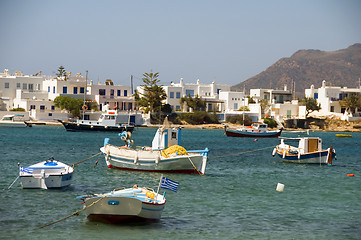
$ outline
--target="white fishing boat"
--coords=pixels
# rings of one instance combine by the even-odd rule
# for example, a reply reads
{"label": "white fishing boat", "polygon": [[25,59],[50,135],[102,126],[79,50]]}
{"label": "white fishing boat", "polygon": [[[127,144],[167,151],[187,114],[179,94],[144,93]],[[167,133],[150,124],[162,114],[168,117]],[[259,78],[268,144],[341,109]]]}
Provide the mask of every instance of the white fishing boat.
{"label": "white fishing boat", "polygon": [[0,121],[0,127],[29,127],[33,126],[29,123],[21,119],[24,118],[24,115],[20,114],[12,114],[10,115],[4,115]]}
{"label": "white fishing boat", "polygon": [[118,114],[116,110],[108,110],[106,113],[102,113],[99,118],[98,120],[87,120],[81,119],[62,121],[64,120],[57,120],[64,126],[67,131],[114,131],[119,132],[124,131],[128,131],[132,132],[134,129],[134,125],[133,125],[129,123],[120,123],[118,120]]}
{"label": "white fishing boat", "polygon": [[136,186],[132,188],[127,188],[115,189],[108,193],[83,196],[77,197],[83,201],[84,211],[90,221],[100,221],[114,224],[119,223],[133,221],[156,221],[160,219],[166,203],[165,194],[161,195],[156,193],[153,189]]}
{"label": "white fishing boat", "polygon": [[[277,154],[280,158],[282,158],[284,162],[294,163],[315,164],[325,164],[332,165],[332,160],[336,158],[336,153],[332,146],[326,150],[322,149],[322,139],[318,137],[301,137],[299,138],[281,138],[281,143],[275,147],[272,153],[273,157]],[[290,141],[298,141],[298,145],[294,146],[285,143],[285,140]]]}
{"label": "white fishing boat", "polygon": [[113,168],[125,170],[161,172],[195,173],[204,174],[205,172],[209,149],[207,147],[203,150],[186,150],[181,145],[181,128],[170,128],[167,118],[164,125],[157,130],[152,143],[152,147],[132,147],[132,140],[130,140],[130,133],[124,132],[121,134],[122,140],[126,142],[126,146],[114,146],[109,143],[109,138],[105,138],[104,145],[100,150],[104,153],[106,162],[109,168]]}
{"label": "white fishing boat", "polygon": [[50,160],[45,161],[32,165],[28,167],[20,167],[20,171],[19,175],[21,182],[23,188],[41,188],[43,189],[64,187],[70,185],[72,178],[73,171],[73,167],[67,165],[61,162],[57,161],[52,158],[48,159]]}

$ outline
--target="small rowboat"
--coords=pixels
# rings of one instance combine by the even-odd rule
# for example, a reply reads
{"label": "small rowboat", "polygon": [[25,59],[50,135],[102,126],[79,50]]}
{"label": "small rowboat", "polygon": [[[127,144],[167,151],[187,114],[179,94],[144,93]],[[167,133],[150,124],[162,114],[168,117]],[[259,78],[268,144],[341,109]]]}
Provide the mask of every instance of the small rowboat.
{"label": "small rowboat", "polygon": [[352,135],[346,134],[336,134],[336,137],[341,138],[352,138]]}
{"label": "small rowboat", "polygon": [[76,198],[83,200],[84,211],[90,221],[97,221],[115,224],[133,221],[156,221],[160,219],[166,203],[165,194],[161,195],[156,192],[152,189],[143,187],[142,188],[135,186],[132,188],[113,189],[115,190],[107,193],[82,196]]}

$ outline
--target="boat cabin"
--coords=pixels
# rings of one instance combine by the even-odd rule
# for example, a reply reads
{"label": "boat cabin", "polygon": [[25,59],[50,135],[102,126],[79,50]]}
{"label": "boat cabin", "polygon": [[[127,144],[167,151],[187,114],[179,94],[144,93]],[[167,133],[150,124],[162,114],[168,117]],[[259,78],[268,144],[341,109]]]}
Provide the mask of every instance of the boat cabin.
{"label": "boat cabin", "polygon": [[322,151],[322,139],[318,137],[306,137],[300,139],[298,147],[300,150],[301,154],[314,152],[321,151]]}
{"label": "boat cabin", "polygon": [[4,115],[1,120],[6,121],[20,121],[20,118],[22,118],[25,116],[21,114],[16,114],[14,115]]}
{"label": "boat cabin", "polygon": [[268,124],[262,123],[253,123],[252,125],[243,129],[243,131],[252,132],[267,132],[268,126]]}
{"label": "boat cabin", "polygon": [[173,145],[181,145],[181,128],[166,128],[168,129],[159,128],[156,133],[152,142],[152,149],[155,150],[165,149]]}

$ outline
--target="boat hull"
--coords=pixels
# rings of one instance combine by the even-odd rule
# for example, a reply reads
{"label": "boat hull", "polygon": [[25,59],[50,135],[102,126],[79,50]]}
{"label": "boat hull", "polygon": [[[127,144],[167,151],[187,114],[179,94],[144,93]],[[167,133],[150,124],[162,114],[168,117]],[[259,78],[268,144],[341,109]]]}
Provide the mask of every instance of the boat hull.
{"label": "boat hull", "polygon": [[126,131],[133,132],[134,128],[134,126],[124,126],[120,125],[112,126],[94,125],[84,124],[79,124],[74,122],[70,122],[58,120],[60,121],[67,131],[96,131],[119,132]]}
{"label": "boat hull", "polygon": [[69,174],[59,175],[50,175],[44,178],[43,179],[40,175],[38,176],[20,176],[21,182],[22,187],[25,189],[32,189],[43,188],[43,184],[45,183],[46,187],[49,188],[58,188],[65,187],[71,184],[72,177],[72,173],[67,173]]}
{"label": "boat hull", "polygon": [[275,138],[280,136],[282,131],[282,129],[281,129],[277,131],[259,132],[254,132],[237,130],[227,129],[225,127],[225,130],[226,136],[231,137],[252,137],[261,138]]}
{"label": "boat hull", "polygon": [[31,126],[25,122],[20,122],[4,121],[0,121],[0,127],[13,128],[25,128],[29,126]]}
{"label": "boat hull", "polygon": [[[120,223],[132,221],[159,221],[160,218],[165,207],[165,200],[162,204],[156,203],[157,204],[142,201],[136,198],[128,197],[94,197],[89,199],[85,200],[84,205],[85,210],[84,211],[90,221],[98,221],[116,224],[116,223]],[[97,202],[91,206],[90,205],[95,202]]]}
{"label": "boat hull", "polygon": [[189,153],[189,155],[180,155],[173,157],[165,158],[161,156],[160,151],[143,151],[139,150],[125,149],[117,147],[111,145],[107,145],[100,150],[105,154],[105,159],[108,167],[123,170],[141,171],[158,172],[188,173],[190,174],[197,173],[204,174],[207,160],[207,155],[195,154]]}
{"label": "boat hull", "polygon": [[[277,150],[277,155],[285,162],[291,163],[310,164],[325,164],[330,165],[328,159],[329,155],[329,150],[320,151],[311,153],[303,154],[297,155],[299,154],[287,154],[289,153],[284,154],[282,150]],[[331,159],[334,160],[336,155],[333,151],[332,154]]]}

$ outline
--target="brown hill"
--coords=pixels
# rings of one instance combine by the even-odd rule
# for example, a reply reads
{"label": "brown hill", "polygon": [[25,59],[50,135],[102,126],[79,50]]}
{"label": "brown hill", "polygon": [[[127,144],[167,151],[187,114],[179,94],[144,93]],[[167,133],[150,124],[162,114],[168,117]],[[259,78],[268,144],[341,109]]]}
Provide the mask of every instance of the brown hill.
{"label": "brown hill", "polygon": [[232,87],[232,90],[242,91],[245,82],[247,92],[250,88],[264,88],[283,89],[285,84],[291,89],[293,80],[295,84],[296,97],[304,97],[304,88],[309,88],[312,83],[317,88],[321,86],[322,80],[327,80],[327,85],[353,87],[358,87],[361,74],[361,44],[355,44],[347,48],[340,50],[327,52],[318,50],[299,50],[290,57],[280,59],[266,70],[251,78]]}

